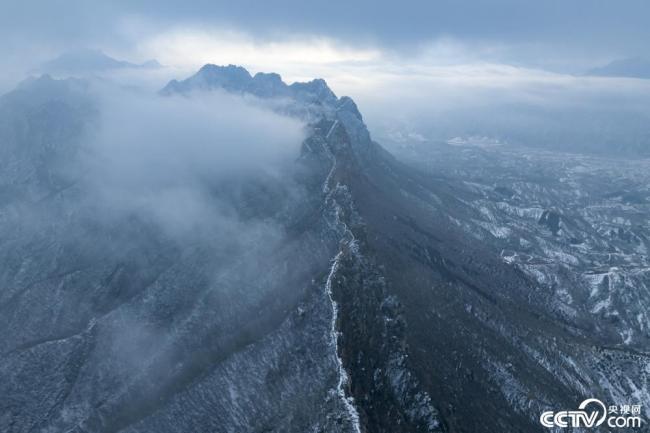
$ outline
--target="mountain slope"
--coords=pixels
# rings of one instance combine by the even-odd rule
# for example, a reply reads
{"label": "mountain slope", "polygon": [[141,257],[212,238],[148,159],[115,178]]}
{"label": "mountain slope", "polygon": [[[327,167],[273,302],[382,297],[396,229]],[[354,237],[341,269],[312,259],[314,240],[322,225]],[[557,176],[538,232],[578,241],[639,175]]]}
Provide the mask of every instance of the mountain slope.
{"label": "mountain slope", "polygon": [[[372,142],[352,101],[345,100],[349,110],[338,109],[327,134],[336,163],[330,176],[344,192],[350,232],[343,236],[345,248],[340,253],[337,269],[341,276],[334,288],[334,298],[340,305],[341,351],[351,376],[351,387],[363,425],[370,431],[427,431],[441,424],[450,431],[540,430],[537,415],[556,406],[571,407],[593,394],[616,402],[632,392],[643,402],[649,400],[646,385],[635,388],[627,383],[628,376],[611,374],[612,368],[626,367],[634,383],[647,384],[647,354],[623,346],[600,333],[611,324],[587,313],[569,316],[557,307],[558,288],[544,284],[525,266],[503,259],[503,246],[485,240],[477,244],[475,224],[479,195],[474,189],[457,182],[432,178],[399,163]],[[583,268],[552,267],[552,260],[548,278],[554,278],[578,300],[581,287],[569,287]]]}
{"label": "mountain slope", "polygon": [[[633,391],[640,404],[649,404],[646,341],[640,339],[634,349],[613,337],[621,324],[583,310],[571,315],[557,303],[562,288],[577,301],[584,294],[569,285],[583,269],[550,259],[532,268],[558,234],[506,213],[479,187],[442,171],[433,173],[401,163],[372,140],[355,103],[348,97],[337,98],[322,80],[287,85],[275,74],[250,75],[243,67],[207,65],[189,79],[169,82],[159,98],[185,98],[213,91],[252,96],[278,112],[304,120],[308,134],[294,162],[276,168],[281,178],[262,172],[230,179],[200,179],[209,201],[229,208],[227,229],[200,225],[190,237],[174,238],[138,213],[100,219],[82,173],[62,172],[75,180],[62,190],[52,168],[41,160],[38,181],[29,165],[18,165],[26,194],[3,195],[0,254],[3,258],[0,324],[9,331],[0,342],[0,405],[9,409],[0,418],[2,431],[139,432],[213,431],[218,432],[439,432],[545,431],[537,419],[542,411],[573,407],[587,396],[615,402]],[[507,224],[528,240],[529,263],[507,253],[520,239],[503,235]],[[43,141],[28,140],[37,150],[48,147],[57,132],[41,128]],[[529,200],[545,199],[543,187],[513,191]],[[22,100],[19,93],[6,96],[0,108],[9,111]],[[69,139],[66,158],[76,158],[77,141]],[[23,114],[2,131],[10,135],[28,114]],[[12,176],[2,176],[2,188],[15,188]]]}
{"label": "mountain slope", "polygon": [[[331,342],[331,306],[323,288],[337,241],[319,212],[321,183],[328,169],[324,161],[308,159],[284,170],[286,177],[279,179],[262,173],[206,185],[209,202],[227,209],[226,215],[216,214],[218,224],[201,226],[180,237],[172,236],[138,210],[110,215],[97,200],[87,172],[71,172],[43,152],[63,151],[67,162],[83,156],[83,142],[96,119],[85,123],[85,131],[71,128],[80,117],[60,117],[51,131],[30,118],[52,102],[34,101],[31,92],[43,85],[50,90],[61,88],[66,98],[57,93],[58,113],[73,111],[74,101],[69,87],[75,82],[43,79],[4,97],[2,108],[16,113],[16,119],[6,125],[4,145],[29,146],[27,156],[9,164],[13,171],[3,171],[2,231],[2,328],[9,331],[0,343],[3,415],[0,421],[2,431],[20,432],[43,428],[58,431],[175,431],[191,429],[254,431],[269,429],[300,431],[315,429],[335,431],[346,427],[344,402],[328,395],[337,386],[337,358]],[[15,141],[12,134],[24,123],[39,128],[29,132],[42,140]],[[61,129],[75,131],[62,147],[55,143]],[[15,110],[18,103],[29,107],[23,115]],[[53,113],[43,113],[48,125]],[[13,156],[15,147],[2,149]]]}

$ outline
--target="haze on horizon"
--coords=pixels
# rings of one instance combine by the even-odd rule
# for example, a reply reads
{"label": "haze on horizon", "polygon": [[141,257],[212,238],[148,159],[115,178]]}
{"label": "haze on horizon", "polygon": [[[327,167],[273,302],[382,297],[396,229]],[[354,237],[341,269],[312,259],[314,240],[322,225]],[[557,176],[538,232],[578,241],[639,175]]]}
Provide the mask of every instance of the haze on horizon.
{"label": "haze on horizon", "polygon": [[[522,135],[517,131],[504,131],[532,126],[557,130],[554,138],[575,127],[590,131],[611,118],[612,128],[633,128],[607,133],[614,142],[626,133],[635,142],[647,133],[644,125],[650,116],[650,80],[585,76],[586,72],[619,59],[650,58],[648,51],[650,4],[636,0],[624,2],[579,0],[572,2],[554,0],[543,2],[505,0],[409,1],[398,4],[366,1],[307,4],[293,0],[266,1],[263,8],[248,0],[234,4],[201,0],[182,5],[167,1],[61,2],[26,1],[5,3],[0,21],[0,37],[4,42],[0,48],[0,93],[5,93],[30,74],[40,73],[39,66],[63,53],[96,48],[117,59],[139,64],[154,58],[166,67],[156,70],[122,71],[109,78],[157,92],[169,79],[184,79],[206,63],[242,65],[252,72],[279,72],[287,82],[324,78],[338,95],[350,95],[360,104],[374,136],[384,142],[407,140],[443,141],[460,136],[486,136],[506,142]],[[569,122],[561,125],[549,113],[557,113]],[[632,120],[630,125],[620,124],[619,117]],[[527,136],[518,141],[535,140]]]}

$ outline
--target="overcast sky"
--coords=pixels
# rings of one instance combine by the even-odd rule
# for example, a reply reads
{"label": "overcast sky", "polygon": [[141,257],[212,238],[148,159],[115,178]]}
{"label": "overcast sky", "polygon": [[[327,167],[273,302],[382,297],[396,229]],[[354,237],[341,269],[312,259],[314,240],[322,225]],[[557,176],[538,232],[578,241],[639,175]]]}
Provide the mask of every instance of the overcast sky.
{"label": "overcast sky", "polygon": [[[146,84],[155,91],[172,78],[186,78],[205,63],[242,65],[252,72],[279,72],[287,82],[304,81],[318,77],[325,78],[337,95],[351,95],[359,104],[374,135],[381,137],[403,128],[417,135],[450,119],[450,113],[463,113],[452,130],[463,130],[460,126],[485,124],[492,128],[496,112],[505,106],[512,107],[502,117],[508,120],[524,106],[557,116],[559,107],[567,111],[560,118],[594,118],[592,112],[606,110],[614,118],[627,110],[648,119],[650,102],[650,80],[618,79],[583,77],[585,71],[613,60],[630,57],[650,57],[650,0],[402,0],[398,1],[342,0],[315,1],[297,0],[236,1],[207,0],[173,1],[165,0],[115,0],[103,2],[84,0],[0,0],[0,94],[12,88],[38,65],[66,51],[82,48],[100,49],[115,58],[138,62],[155,58],[168,67],[150,73],[125,71],[122,78]],[[421,120],[414,125],[414,113]]]}
{"label": "overcast sky", "polygon": [[340,49],[382,52],[385,56],[407,57],[417,55],[439,41],[453,41],[456,47],[462,47],[464,56],[473,56],[486,60],[572,71],[616,58],[648,55],[650,2],[643,0],[448,0],[393,1],[347,0],[312,1],[296,0],[239,1],[195,0],[182,2],[165,0],[116,0],[103,2],[86,0],[1,0],[0,37],[6,61],[17,56],[40,56],[73,46],[91,46],[132,56],[157,55],[143,50],[148,41],[173,32],[236,33],[256,41],[280,43],[326,39]]}

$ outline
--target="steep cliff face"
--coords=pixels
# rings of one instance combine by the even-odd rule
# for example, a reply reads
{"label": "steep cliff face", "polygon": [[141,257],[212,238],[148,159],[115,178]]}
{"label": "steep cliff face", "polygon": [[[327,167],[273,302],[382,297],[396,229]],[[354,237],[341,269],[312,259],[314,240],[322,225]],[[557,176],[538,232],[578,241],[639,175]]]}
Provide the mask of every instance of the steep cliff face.
{"label": "steep cliff face", "polygon": [[[95,121],[72,116],[58,119],[52,129],[39,129],[42,139],[17,142],[13,132],[36,117],[48,100],[3,126],[4,143],[29,150],[2,176],[0,325],[7,331],[0,341],[0,427],[1,431],[140,432],[212,431],[217,432],[439,432],[543,431],[537,419],[542,411],[573,407],[587,396],[614,400],[630,390],[641,404],[650,404],[647,391],[647,358],[641,345],[633,349],[593,331],[605,327],[603,317],[563,314],[557,303],[556,288],[536,279],[528,263],[517,263],[493,234],[504,216],[489,208],[477,187],[400,163],[371,139],[358,108],[349,97],[337,98],[322,80],[287,85],[275,74],[250,75],[244,68],[207,65],[190,78],[167,85],[159,98],[187,97],[216,90],[257,98],[271,109],[306,122],[307,136],[295,161],[281,167],[282,177],[259,174],[209,183],[207,198],[226,205],[235,218],[226,229],[199,226],[187,237],[173,237],[137,213],[99,219],[82,174],[48,164],[49,158],[34,159],[67,130],[66,158],[73,158],[87,132],[82,126]],[[540,245],[558,240],[550,231],[546,241],[538,235],[540,214],[530,224],[508,223]],[[578,268],[549,269],[543,271],[557,276],[581,272]],[[4,97],[0,109],[11,110],[20,93]],[[65,107],[56,113],[73,113],[75,105],[57,97]],[[47,84],[63,88],[71,83],[57,82]],[[2,152],[18,154],[5,144]]]}

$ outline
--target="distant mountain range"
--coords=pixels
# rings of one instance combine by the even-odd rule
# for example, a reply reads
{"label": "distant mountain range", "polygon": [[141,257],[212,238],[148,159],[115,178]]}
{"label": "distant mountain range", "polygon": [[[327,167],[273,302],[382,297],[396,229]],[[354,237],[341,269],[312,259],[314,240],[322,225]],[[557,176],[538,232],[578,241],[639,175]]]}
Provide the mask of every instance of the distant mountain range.
{"label": "distant mountain range", "polygon": [[132,63],[127,61],[115,59],[109,56],[100,50],[90,49],[81,49],[64,53],[53,59],[43,64],[37,69],[42,72],[57,73],[82,73],[99,72],[118,69],[133,68],[157,69],[163,66],[155,59],[149,60],[141,64]]}
{"label": "distant mountain range", "polygon": [[650,59],[638,57],[631,58],[615,60],[603,66],[592,69],[587,72],[586,75],[609,77],[618,77],[641,78],[646,79],[650,78]]}

